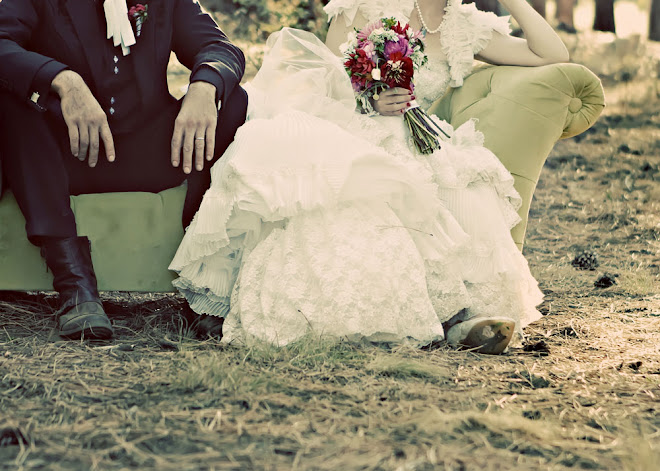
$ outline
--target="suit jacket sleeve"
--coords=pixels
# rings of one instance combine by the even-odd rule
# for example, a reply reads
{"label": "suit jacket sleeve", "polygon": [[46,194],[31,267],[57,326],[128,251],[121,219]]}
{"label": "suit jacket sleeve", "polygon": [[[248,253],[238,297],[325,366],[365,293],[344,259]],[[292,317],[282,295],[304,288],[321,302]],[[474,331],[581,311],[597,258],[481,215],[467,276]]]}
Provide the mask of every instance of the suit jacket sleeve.
{"label": "suit jacket sleeve", "polygon": [[245,60],[243,52],[236,46],[232,44],[210,16],[202,10],[197,0],[176,0],[174,16],[173,43],[173,50],[182,64],[191,70],[191,82],[199,80],[208,81],[216,86],[218,100],[224,100],[240,82],[245,69]]}
{"label": "suit jacket sleeve", "polygon": [[29,100],[31,104],[41,111],[46,110],[45,105],[53,78],[68,66],[48,57],[25,49],[25,45],[28,44],[39,22],[39,13],[35,7],[35,0],[1,0],[0,5],[0,90],[16,94],[23,99]]}

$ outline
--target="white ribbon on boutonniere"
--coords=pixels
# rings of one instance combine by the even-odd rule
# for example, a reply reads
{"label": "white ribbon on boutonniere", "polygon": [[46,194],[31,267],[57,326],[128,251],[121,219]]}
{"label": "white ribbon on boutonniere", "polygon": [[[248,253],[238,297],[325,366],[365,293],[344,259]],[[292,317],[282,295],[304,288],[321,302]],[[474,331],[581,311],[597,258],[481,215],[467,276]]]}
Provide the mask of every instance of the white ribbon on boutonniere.
{"label": "white ribbon on boutonniere", "polygon": [[129,18],[126,0],[105,0],[103,5],[106,19],[107,31],[107,39],[112,39],[114,46],[121,46],[122,52],[124,56],[130,54],[130,46],[137,44]]}

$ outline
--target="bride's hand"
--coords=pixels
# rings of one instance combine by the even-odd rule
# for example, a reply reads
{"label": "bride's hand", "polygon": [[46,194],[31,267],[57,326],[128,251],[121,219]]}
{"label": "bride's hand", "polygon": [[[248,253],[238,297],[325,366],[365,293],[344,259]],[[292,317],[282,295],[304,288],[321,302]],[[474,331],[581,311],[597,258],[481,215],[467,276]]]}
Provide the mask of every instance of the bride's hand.
{"label": "bride's hand", "polygon": [[401,116],[410,106],[410,102],[415,99],[415,98],[410,90],[402,88],[393,88],[382,91],[378,96],[378,99],[372,98],[372,104],[375,110],[380,114],[386,116]]}

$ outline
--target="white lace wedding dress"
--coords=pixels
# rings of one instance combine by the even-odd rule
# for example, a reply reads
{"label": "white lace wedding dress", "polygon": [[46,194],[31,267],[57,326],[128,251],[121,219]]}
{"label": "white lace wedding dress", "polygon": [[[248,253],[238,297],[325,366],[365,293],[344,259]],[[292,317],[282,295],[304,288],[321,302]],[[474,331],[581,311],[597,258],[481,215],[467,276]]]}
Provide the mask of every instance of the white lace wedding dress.
{"label": "white lace wedding dress", "polygon": [[[483,143],[483,138],[471,121],[454,130],[445,122],[440,123],[452,138],[427,157],[413,151],[402,117],[369,117],[356,112],[352,88],[339,58],[310,33],[287,28],[271,37],[262,68],[248,87],[250,102],[247,123],[239,129],[234,142],[212,169],[212,183],[170,266],[180,275],[174,283],[196,312],[225,317],[223,341],[266,342],[283,346],[310,333],[327,336],[408,339],[420,345],[444,338],[442,323],[462,311],[465,317],[505,316],[515,319],[518,331],[541,316],[535,308],[543,296],[508,231],[520,220],[516,212],[521,202],[509,173]],[[442,57],[432,57],[416,78],[416,98],[425,107],[440,97],[448,86],[458,87],[472,68],[474,56],[487,45],[494,31],[509,34],[508,21],[453,0],[448,3],[441,30]],[[340,13],[350,22],[359,10],[370,20],[392,15],[407,22],[414,5],[413,0],[332,0],[325,9],[331,18]]]}

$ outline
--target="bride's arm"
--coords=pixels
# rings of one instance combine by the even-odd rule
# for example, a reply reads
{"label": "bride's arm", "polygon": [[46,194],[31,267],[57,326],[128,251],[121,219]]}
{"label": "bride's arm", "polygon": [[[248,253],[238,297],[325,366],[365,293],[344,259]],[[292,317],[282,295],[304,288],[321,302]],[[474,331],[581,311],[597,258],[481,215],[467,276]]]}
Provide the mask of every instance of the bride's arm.
{"label": "bride's arm", "polygon": [[526,39],[508,36],[495,32],[488,46],[478,54],[478,58],[492,64],[505,65],[536,66],[569,61],[569,54],[565,45],[549,24],[524,0],[498,0],[507,9],[516,20],[524,32]]}

